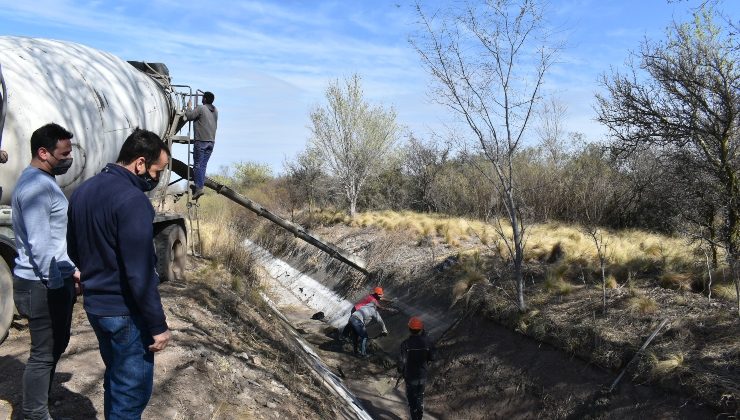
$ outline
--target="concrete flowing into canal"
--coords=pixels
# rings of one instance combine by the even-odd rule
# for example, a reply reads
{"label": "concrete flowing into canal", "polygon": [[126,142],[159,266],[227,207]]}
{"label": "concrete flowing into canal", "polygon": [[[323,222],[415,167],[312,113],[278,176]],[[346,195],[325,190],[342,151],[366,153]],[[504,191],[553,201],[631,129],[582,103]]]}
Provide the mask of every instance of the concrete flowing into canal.
{"label": "concrete flowing into canal", "polygon": [[[393,359],[378,346],[374,346],[375,354],[369,363],[356,358],[351,353],[351,348],[346,348],[332,338],[327,337],[327,333],[344,327],[353,304],[310,276],[300,272],[287,263],[250,241],[246,241],[245,245],[256,261],[268,274],[261,280],[266,289],[262,295],[281,320],[292,327],[293,334],[305,353],[309,365],[325,379],[325,383],[356,412],[358,418],[385,418],[394,419],[407,417],[403,386],[395,388],[395,369],[388,368]],[[315,312],[323,312],[326,316],[321,320],[310,319]]]}

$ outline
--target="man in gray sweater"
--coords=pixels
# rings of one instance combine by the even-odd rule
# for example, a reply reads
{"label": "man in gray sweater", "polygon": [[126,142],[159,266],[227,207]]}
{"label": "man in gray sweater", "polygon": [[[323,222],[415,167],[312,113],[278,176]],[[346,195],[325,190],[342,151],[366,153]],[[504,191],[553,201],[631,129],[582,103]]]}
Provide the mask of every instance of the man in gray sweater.
{"label": "man in gray sweater", "polygon": [[68,202],[54,177],[66,173],[72,163],[72,133],[52,122],[36,130],[31,137],[32,161],[22,173],[12,194],[12,222],[18,254],[15,260],[14,275],[14,300],[19,314],[27,319],[31,338],[31,347],[23,378],[23,414],[26,419],[49,419],[48,398],[57,363],[69,342],[73,306],[78,292],[79,274],[67,253],[66,235]]}
{"label": "man in gray sweater", "polygon": [[368,335],[366,327],[368,324],[374,321],[380,324],[382,335],[387,335],[388,331],[384,322],[377,310],[375,302],[371,302],[351,314],[350,318],[350,322],[355,333],[354,338],[354,352],[360,357],[368,357],[367,348]]}
{"label": "man in gray sweater", "polygon": [[194,122],[194,136],[193,195],[193,199],[197,199],[204,194],[203,188],[204,186],[207,164],[214,147],[218,116],[218,111],[213,104],[215,97],[213,93],[209,92],[204,92],[201,104],[192,109],[190,100],[184,113],[187,120]]}

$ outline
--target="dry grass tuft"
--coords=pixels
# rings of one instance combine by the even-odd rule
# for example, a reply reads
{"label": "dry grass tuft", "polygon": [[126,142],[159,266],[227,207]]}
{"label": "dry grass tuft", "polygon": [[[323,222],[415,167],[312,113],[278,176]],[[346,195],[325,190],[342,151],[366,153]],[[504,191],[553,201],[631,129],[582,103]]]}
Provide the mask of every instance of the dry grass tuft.
{"label": "dry grass tuft", "polygon": [[674,290],[691,290],[692,286],[692,277],[690,273],[665,272],[659,276],[658,280],[661,287]]}
{"label": "dry grass tuft", "polygon": [[652,373],[654,377],[661,377],[666,376],[673,371],[683,366],[685,361],[685,357],[684,354],[679,352],[679,353],[670,354],[667,359],[659,360],[656,355],[651,355],[652,367]]}
{"label": "dry grass tuft", "polygon": [[712,285],[712,294],[718,298],[733,301],[737,300],[737,293],[735,285],[731,284],[716,283]]}
{"label": "dry grass tuft", "polygon": [[452,293],[453,297],[453,305],[469,291],[474,285],[487,282],[487,278],[485,274],[485,268],[479,252],[473,251],[474,252],[459,254],[458,264],[454,266],[457,273],[457,281],[453,287]]}
{"label": "dry grass tuft", "polygon": [[551,270],[547,275],[545,280],[544,285],[545,290],[560,296],[567,295],[571,294],[574,290],[574,286],[570,283],[563,279],[562,275],[559,275],[555,272]]}
{"label": "dry grass tuft", "polygon": [[635,293],[635,296],[631,297],[628,302],[628,308],[630,312],[639,314],[644,315],[652,314],[658,311],[658,306],[656,302],[652,298]]}

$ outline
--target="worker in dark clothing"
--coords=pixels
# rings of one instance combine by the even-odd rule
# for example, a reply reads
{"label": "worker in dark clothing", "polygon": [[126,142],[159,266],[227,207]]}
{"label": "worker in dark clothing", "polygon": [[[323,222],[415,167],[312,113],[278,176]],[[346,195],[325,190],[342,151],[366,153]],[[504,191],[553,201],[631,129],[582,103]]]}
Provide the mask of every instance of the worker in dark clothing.
{"label": "worker in dark clothing", "polygon": [[406,394],[412,420],[420,420],[423,416],[423,405],[424,389],[427,376],[427,367],[430,361],[434,360],[435,354],[435,348],[425,331],[422,320],[417,317],[411,317],[408,324],[409,329],[411,336],[401,344],[398,359],[398,369],[406,384]]}

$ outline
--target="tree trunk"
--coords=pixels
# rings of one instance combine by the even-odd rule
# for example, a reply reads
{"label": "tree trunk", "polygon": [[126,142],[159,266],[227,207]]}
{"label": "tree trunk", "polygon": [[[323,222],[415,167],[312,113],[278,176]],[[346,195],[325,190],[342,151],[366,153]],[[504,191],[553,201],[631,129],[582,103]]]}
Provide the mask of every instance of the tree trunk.
{"label": "tree trunk", "polygon": [[[738,179],[734,170],[731,165],[725,163],[724,167],[726,179],[727,209],[727,230],[725,238],[728,256],[730,261],[731,274],[735,285],[736,293],[736,298],[737,314],[740,318],[740,279],[737,272],[738,257],[740,253],[739,245],[740,241],[740,209],[738,205],[740,200],[738,189]],[[723,157],[727,156],[727,150],[729,141],[723,143]]]}
{"label": "tree trunk", "polygon": [[520,311],[524,313],[527,309],[524,296],[524,281],[523,270],[524,250],[522,244],[522,232],[520,228],[512,191],[510,189],[506,194],[509,210],[509,220],[512,226],[512,239],[514,243],[514,274],[517,290],[517,304]]}
{"label": "tree trunk", "polygon": [[740,316],[740,280],[736,274],[734,277],[735,288],[736,290],[736,298],[737,314],[739,318]]}
{"label": "tree trunk", "polygon": [[602,284],[603,304],[603,313],[606,314],[607,310],[607,299],[606,286],[605,265],[604,256],[599,255],[600,260],[600,264],[602,280]]}

